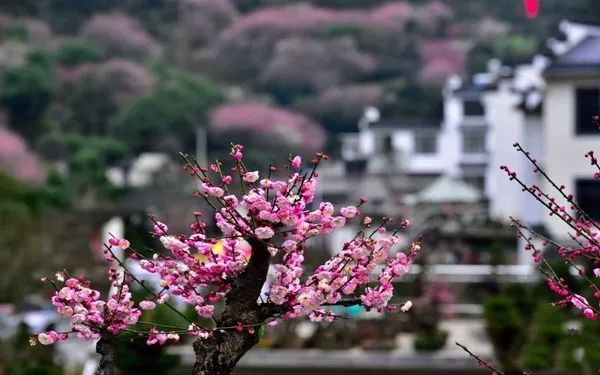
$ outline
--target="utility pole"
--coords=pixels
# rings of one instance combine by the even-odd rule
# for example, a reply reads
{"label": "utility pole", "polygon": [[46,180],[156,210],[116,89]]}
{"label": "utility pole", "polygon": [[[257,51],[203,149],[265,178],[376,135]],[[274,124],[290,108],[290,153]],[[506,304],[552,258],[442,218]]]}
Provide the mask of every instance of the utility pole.
{"label": "utility pole", "polygon": [[198,125],[196,128],[196,157],[199,165],[204,166],[206,165],[208,159],[207,152],[207,131],[205,127]]}

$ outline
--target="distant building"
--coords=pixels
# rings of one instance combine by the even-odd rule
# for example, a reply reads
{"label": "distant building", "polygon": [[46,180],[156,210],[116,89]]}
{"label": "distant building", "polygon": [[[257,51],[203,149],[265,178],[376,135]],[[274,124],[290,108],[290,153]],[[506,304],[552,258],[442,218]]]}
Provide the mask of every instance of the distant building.
{"label": "distant building", "polygon": [[508,165],[531,183],[538,183],[538,177],[523,156],[516,152],[513,145],[517,141],[539,159],[543,159],[542,125],[541,112],[545,83],[542,76],[544,69],[548,64],[548,59],[537,55],[532,62],[511,67],[501,65],[498,61],[490,61],[488,72],[476,74],[471,83],[463,83],[456,77],[450,78],[444,92],[444,143],[448,149],[449,163],[448,172],[480,187],[489,203],[489,217],[495,220],[505,222],[512,216],[523,220],[530,225],[540,225],[542,210],[533,198],[525,195],[517,185],[509,183],[505,173],[500,170],[500,165]]}
{"label": "distant building", "polygon": [[[384,118],[370,114],[361,119],[358,132],[341,136],[341,161],[324,172],[323,199],[336,198],[338,202],[355,202],[361,192],[375,201],[364,208],[369,212],[394,215],[409,213],[417,206],[415,199],[422,196],[424,191],[440,191],[439,186],[461,186],[461,190],[478,197],[472,212],[482,226],[481,208],[485,208],[485,220],[507,224],[511,216],[537,229],[546,230],[554,237],[564,237],[566,228],[554,217],[550,217],[535,199],[522,191],[520,186],[511,182],[499,166],[508,165],[528,184],[545,185],[540,175],[535,173],[530,162],[513,148],[516,141],[533,156],[559,184],[564,184],[582,206],[593,218],[600,220],[600,182],[591,180],[593,173],[583,155],[600,144],[600,132],[592,122],[592,116],[600,113],[600,27],[563,21],[560,25],[565,40],[550,39],[547,44],[557,57],[553,60],[538,55],[529,63],[507,66],[496,60],[489,61],[488,71],[474,75],[470,81],[463,81],[457,76],[450,77],[443,91],[444,108],[443,119],[427,120]],[[528,253],[519,250],[517,262],[524,265],[531,262]]]}
{"label": "distant building", "polygon": [[[564,22],[559,25],[565,36],[565,41],[550,40],[549,46],[560,56],[545,70],[544,76],[546,83],[543,112],[545,159],[544,166],[548,174],[560,184],[564,184],[567,191],[574,193],[576,200],[591,217],[600,221],[600,182],[593,180],[593,171],[583,155],[590,150],[599,151],[600,139],[600,130],[592,123],[592,116],[600,114],[600,27]],[[565,237],[566,226],[554,217],[545,215],[543,222],[554,237]],[[552,188],[545,184],[547,191]]]}
{"label": "distant building", "polygon": [[349,162],[356,162],[356,168],[364,169],[364,172],[372,174],[382,174],[399,173],[429,175],[440,175],[444,170],[444,164],[440,150],[439,140],[440,130],[439,120],[385,119],[365,125],[358,133],[346,134],[342,136],[342,159]]}

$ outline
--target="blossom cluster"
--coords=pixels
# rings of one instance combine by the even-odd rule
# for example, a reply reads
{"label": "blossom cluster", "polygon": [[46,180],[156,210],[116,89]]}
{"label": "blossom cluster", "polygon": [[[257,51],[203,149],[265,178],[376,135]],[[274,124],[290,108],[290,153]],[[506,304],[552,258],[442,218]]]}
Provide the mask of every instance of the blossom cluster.
{"label": "blossom cluster", "polygon": [[[408,227],[408,220],[403,220],[391,234],[385,226],[393,220],[386,218],[377,226],[371,217],[361,219],[360,208],[364,200],[355,205],[337,209],[329,202],[314,203],[318,175],[317,164],[328,156],[318,152],[305,171],[300,156],[290,157],[283,175],[272,166],[265,176],[247,169],[243,161],[243,146],[233,145],[230,154],[234,164],[228,175],[219,161],[204,169],[186,157],[185,171],[201,180],[194,197],[205,201],[214,211],[213,220],[221,234],[215,236],[209,233],[210,224],[201,213],[197,213],[189,235],[174,235],[165,223],[155,220],[153,230],[166,250],[146,258],[133,250],[126,239],[111,238],[106,251],[107,261],[123,265],[110,249],[116,247],[133,252],[142,269],[159,277],[161,290],[134,306],[126,282],[119,284],[120,292],[106,302],[100,301],[100,293],[91,289],[81,280],[69,279],[52,300],[60,313],[71,320],[74,332],[84,339],[93,339],[104,333],[114,334],[137,322],[143,310],[151,310],[168,301],[171,295],[192,307],[199,317],[217,320],[215,305],[227,296],[260,247],[271,260],[273,272],[257,302],[279,308],[278,318],[289,319],[305,315],[313,321],[333,320],[339,317],[326,307],[338,304],[361,304],[367,308],[382,311],[388,307],[393,294],[393,281],[406,273],[420,246],[415,242],[406,253],[400,250],[399,230]],[[343,249],[308,275],[304,266],[304,247],[317,236],[327,234],[346,226],[351,219],[357,221],[359,229],[355,237],[344,243]],[[146,332],[148,345],[179,341],[179,332],[202,338],[210,337],[212,332],[192,324],[186,329],[164,333],[155,327]],[[255,329],[239,322],[235,329]],[[116,270],[111,279],[118,286]],[[232,184],[236,174],[241,185]],[[406,303],[400,310],[405,312],[411,305]]]}
{"label": "blossom cluster", "polygon": [[[91,288],[89,281],[84,279],[70,278],[64,281],[64,286],[56,291],[51,301],[61,316],[70,320],[71,324],[71,331],[59,333],[52,331],[37,335],[37,340],[44,345],[52,344],[59,340],[67,339],[70,333],[75,333],[80,338],[87,340],[99,339],[102,332],[107,332],[115,334],[136,323],[141,315],[141,311],[135,307],[127,284],[122,284],[118,292],[112,295],[105,301],[101,299],[101,293],[97,290]],[[65,280],[63,275],[57,274],[57,280]]]}
{"label": "blossom cluster", "polygon": [[[600,301],[600,289],[592,279],[600,276],[600,225],[587,214],[576,201],[574,195],[568,192],[565,185],[561,185],[553,180],[546,173],[537,160],[532,157],[518,142],[513,145],[531,164],[535,173],[539,174],[547,185],[555,189],[547,191],[537,185],[528,185],[513,171],[506,166],[499,167],[509,175],[509,179],[519,184],[524,192],[528,193],[544,207],[549,215],[555,217],[566,225],[570,237],[575,245],[567,246],[540,235],[514,218],[513,225],[517,230],[519,235],[525,242],[525,250],[530,251],[534,261],[542,266],[541,271],[546,277],[546,281],[549,289],[561,298],[555,305],[562,306],[571,305],[578,309],[586,319],[596,320],[600,315],[600,310],[596,307],[598,303],[590,303],[584,296],[573,293],[565,280],[557,275],[550,264],[544,258],[544,247],[552,247],[566,264],[576,271],[589,287],[591,296]],[[585,156],[595,168],[594,179],[600,180],[600,167],[593,151],[588,151]],[[534,236],[543,240],[543,246],[536,245],[533,241]],[[586,270],[592,269],[593,276]],[[595,116],[594,121],[598,122],[599,118]]]}

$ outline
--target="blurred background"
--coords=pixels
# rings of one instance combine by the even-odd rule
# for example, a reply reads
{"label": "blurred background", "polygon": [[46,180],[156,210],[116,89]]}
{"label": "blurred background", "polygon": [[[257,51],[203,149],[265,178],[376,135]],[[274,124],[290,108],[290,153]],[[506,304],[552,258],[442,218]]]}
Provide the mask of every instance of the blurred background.
{"label": "blurred background", "polygon": [[[564,228],[545,213],[498,169],[504,163],[532,184],[539,178],[511,146],[516,139],[542,162],[548,173],[569,189],[593,218],[600,219],[600,182],[594,181],[582,155],[599,144],[600,136],[590,118],[600,112],[600,1],[594,0],[312,0],[1,0],[0,5],[0,319],[0,375],[93,374],[95,362],[92,345],[74,340],[50,347],[29,347],[28,334],[64,325],[47,301],[52,292],[39,279],[65,268],[72,274],[87,274],[101,290],[109,291],[100,247],[109,233],[126,237],[138,249],[157,247],[149,235],[148,213],[156,214],[176,232],[185,232],[193,212],[204,208],[190,198],[195,183],[179,169],[178,151],[193,153],[202,161],[225,158],[231,141],[245,144],[250,165],[260,167],[284,161],[290,153],[307,157],[320,149],[332,156],[320,173],[319,197],[338,205],[355,204],[362,195],[370,201],[361,210],[364,215],[412,219],[406,243],[423,233],[422,254],[409,276],[397,283],[398,301],[413,300],[414,306],[409,314],[374,314],[353,306],[342,312],[354,318],[326,324],[297,321],[268,330],[258,347],[243,357],[236,374],[343,374],[487,374],[453,344],[456,340],[503,367],[578,373],[600,369],[599,325],[550,307],[551,296],[509,224],[511,214],[545,235],[563,240]],[[141,339],[122,337],[116,359],[123,374],[186,374],[193,360],[189,341],[172,347],[146,347]],[[306,264],[315,266],[335,252],[354,228],[311,245]],[[159,308],[144,319],[178,325],[178,317]],[[558,264],[566,278],[572,271]]]}

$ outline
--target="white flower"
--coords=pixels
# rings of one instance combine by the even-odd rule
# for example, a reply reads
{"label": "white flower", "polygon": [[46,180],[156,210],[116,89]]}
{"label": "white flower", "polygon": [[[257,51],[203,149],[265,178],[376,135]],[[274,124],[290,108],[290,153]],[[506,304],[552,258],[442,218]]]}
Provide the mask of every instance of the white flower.
{"label": "white flower", "polygon": [[406,312],[409,311],[412,306],[412,302],[411,301],[407,301],[402,305],[400,309],[402,312]]}

